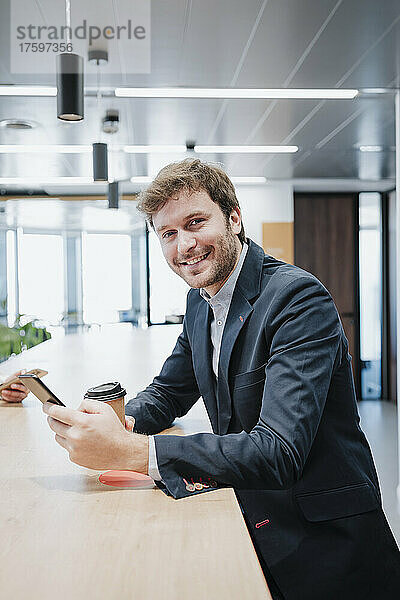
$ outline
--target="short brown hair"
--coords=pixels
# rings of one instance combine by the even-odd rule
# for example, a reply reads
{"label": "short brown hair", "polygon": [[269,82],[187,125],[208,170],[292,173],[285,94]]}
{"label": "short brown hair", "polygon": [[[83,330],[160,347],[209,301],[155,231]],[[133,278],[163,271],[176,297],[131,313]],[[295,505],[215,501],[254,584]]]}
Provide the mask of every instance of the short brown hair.
{"label": "short brown hair", "polygon": [[[198,159],[186,159],[179,162],[172,163],[161,169],[149,187],[139,195],[138,210],[143,213],[153,227],[152,216],[160,210],[173,195],[184,189],[192,192],[203,190],[207,192],[213,202],[218,204],[228,223],[232,210],[240,208],[232,182],[224,171],[219,166],[203,162]],[[245,234],[242,222],[240,232],[238,236],[241,242],[245,242]]]}

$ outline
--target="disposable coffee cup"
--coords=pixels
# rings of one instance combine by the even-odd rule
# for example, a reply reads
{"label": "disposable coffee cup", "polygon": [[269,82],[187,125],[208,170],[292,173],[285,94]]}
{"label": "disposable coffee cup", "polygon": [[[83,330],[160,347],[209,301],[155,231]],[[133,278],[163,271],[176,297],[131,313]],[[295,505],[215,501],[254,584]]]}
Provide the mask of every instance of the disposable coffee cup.
{"label": "disposable coffee cup", "polygon": [[103,384],[88,389],[83,398],[104,402],[110,405],[116,413],[122,424],[125,428],[125,404],[124,400],[126,393],[126,391],[119,382],[111,382]]}

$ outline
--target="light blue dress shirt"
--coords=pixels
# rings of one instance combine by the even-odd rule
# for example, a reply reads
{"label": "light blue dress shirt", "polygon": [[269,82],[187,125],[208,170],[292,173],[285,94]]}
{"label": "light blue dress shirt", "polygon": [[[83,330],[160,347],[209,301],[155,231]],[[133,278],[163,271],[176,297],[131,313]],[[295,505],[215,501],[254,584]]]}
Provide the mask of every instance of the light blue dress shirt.
{"label": "light blue dress shirt", "polygon": [[[221,288],[214,296],[210,296],[202,287],[200,290],[200,294],[212,309],[212,315],[210,323],[210,334],[213,351],[212,362],[213,371],[216,377],[218,377],[218,367],[221,343],[225,324],[233,294],[242,267],[248,250],[248,245],[244,242],[239,259],[235,268],[225,283]],[[154,436],[149,436],[149,458],[148,473],[151,478],[156,481],[162,480],[158,469],[156,451],[155,447]]]}

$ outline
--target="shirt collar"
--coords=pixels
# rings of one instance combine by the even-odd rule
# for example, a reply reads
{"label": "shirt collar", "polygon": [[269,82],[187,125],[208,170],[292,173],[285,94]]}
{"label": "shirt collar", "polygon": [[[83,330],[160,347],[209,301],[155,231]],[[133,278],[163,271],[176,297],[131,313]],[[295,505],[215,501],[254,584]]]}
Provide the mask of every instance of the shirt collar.
{"label": "shirt collar", "polygon": [[235,268],[227,280],[218,292],[212,297],[208,294],[204,288],[200,288],[200,294],[209,304],[212,308],[218,305],[223,305],[228,306],[230,302],[242,267],[248,250],[248,245],[244,242],[238,262]]}

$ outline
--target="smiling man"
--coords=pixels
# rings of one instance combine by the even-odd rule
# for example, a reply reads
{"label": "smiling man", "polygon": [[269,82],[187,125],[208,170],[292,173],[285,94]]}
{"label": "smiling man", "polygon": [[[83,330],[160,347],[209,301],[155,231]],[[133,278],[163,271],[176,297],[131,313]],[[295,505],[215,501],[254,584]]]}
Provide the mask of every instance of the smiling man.
{"label": "smiling man", "polygon": [[[321,283],[309,273],[264,254],[262,249],[245,236],[241,215],[233,184],[220,168],[194,160],[187,160],[165,167],[141,196],[139,206],[157,233],[168,266],[191,286],[182,332],[173,351],[152,383],[126,405],[126,414],[134,417],[134,433],[123,429],[111,408],[93,401],[85,401],[78,411],[44,405],[58,442],[67,449],[73,462],[95,469],[117,468],[149,473],[164,492],[178,499],[226,486],[233,487],[274,598],[296,600],[397,598],[400,587],[400,555],[382,510],[378,480],[368,444],[360,428],[347,343],[333,300]],[[202,395],[214,432],[187,436],[156,435],[189,410]]]}
{"label": "smiling man", "polygon": [[173,271],[185,280],[191,288],[204,288],[210,296],[214,296],[223,285],[235,267],[242,249],[242,245],[237,234],[241,232],[241,218],[238,206],[231,210],[229,215],[224,215],[219,207],[204,190],[182,190],[174,196],[153,216],[153,225],[160,240],[162,249],[167,262]]}

